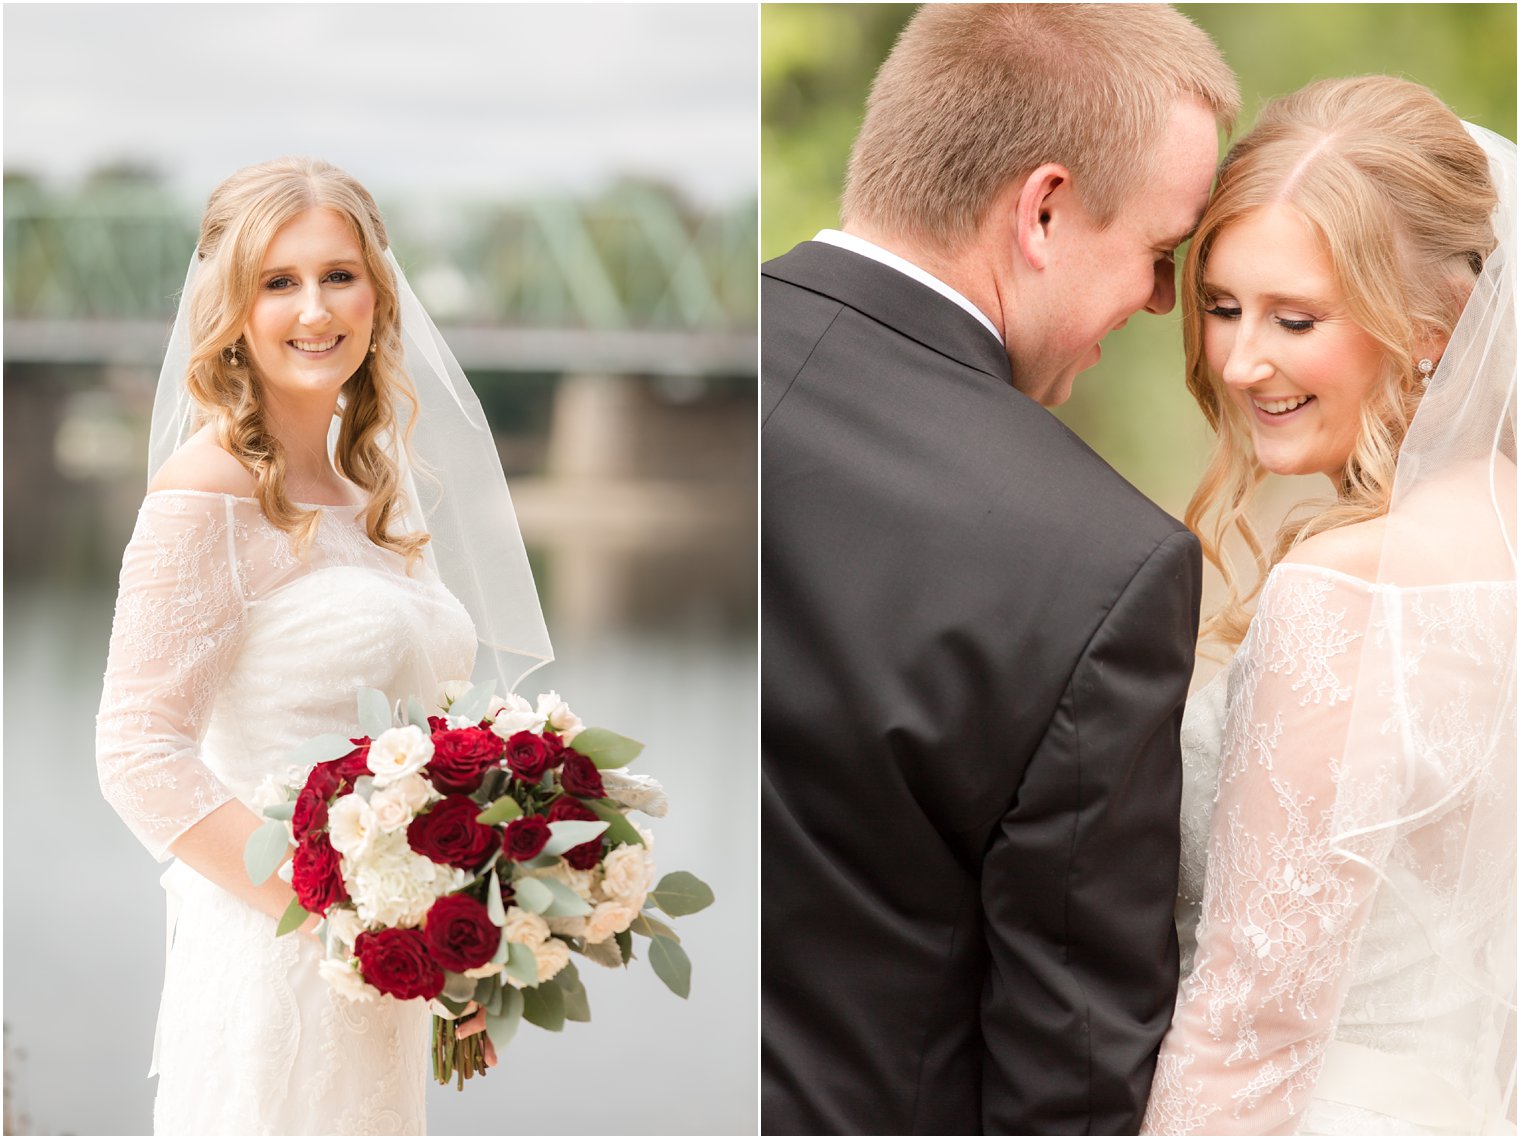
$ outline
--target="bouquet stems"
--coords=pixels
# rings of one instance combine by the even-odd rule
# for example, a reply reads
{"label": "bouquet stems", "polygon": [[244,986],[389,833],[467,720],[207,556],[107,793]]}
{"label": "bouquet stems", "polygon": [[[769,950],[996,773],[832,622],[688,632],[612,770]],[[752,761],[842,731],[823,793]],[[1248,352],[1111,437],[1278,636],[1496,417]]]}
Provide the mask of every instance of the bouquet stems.
{"label": "bouquet stems", "polygon": [[433,1073],[437,1084],[446,1085],[453,1079],[457,1079],[457,1087],[462,1091],[465,1080],[477,1074],[485,1074],[487,1067],[482,1042],[482,1034],[478,1033],[462,1038],[457,1035],[455,1021],[433,1016]]}

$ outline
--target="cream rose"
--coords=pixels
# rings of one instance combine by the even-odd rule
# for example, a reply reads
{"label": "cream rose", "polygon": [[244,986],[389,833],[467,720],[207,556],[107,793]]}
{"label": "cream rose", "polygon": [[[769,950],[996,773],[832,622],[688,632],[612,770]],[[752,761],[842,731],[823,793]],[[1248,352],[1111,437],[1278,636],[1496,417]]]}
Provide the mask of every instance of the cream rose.
{"label": "cream rose", "polygon": [[616,901],[601,903],[594,907],[593,911],[586,919],[585,941],[593,944],[602,942],[616,934],[626,930],[637,915],[637,910]]}
{"label": "cream rose", "polygon": [[584,728],[582,723],[555,691],[538,696],[536,713],[543,718],[547,727],[564,737],[565,742],[569,743]]}
{"label": "cream rose", "polygon": [[540,732],[544,730],[545,724],[544,717],[536,713],[523,697],[513,693],[492,702],[488,714],[494,719],[490,729],[504,740],[521,731]]}
{"label": "cream rose", "polygon": [[384,731],[370,746],[367,764],[375,779],[376,787],[383,788],[398,780],[420,771],[432,756],[433,746],[430,736],[413,724]]}
{"label": "cream rose", "polygon": [[569,963],[570,951],[567,945],[562,941],[551,938],[533,948],[538,968],[538,982],[542,983],[552,978]]}
{"label": "cream rose", "polygon": [[513,905],[507,909],[505,922],[502,928],[502,935],[507,941],[527,945],[531,947],[540,944],[549,938],[550,934],[549,926],[543,917]]}
{"label": "cream rose", "polygon": [[617,847],[604,859],[602,888],[607,897],[636,910],[642,906],[653,881],[654,869],[652,860],[643,847],[625,844]]}

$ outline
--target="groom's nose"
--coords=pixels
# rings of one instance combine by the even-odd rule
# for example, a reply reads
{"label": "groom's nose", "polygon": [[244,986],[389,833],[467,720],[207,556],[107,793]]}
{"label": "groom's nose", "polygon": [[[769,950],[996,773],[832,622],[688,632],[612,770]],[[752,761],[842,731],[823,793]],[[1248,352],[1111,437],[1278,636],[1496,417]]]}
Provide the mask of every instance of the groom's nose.
{"label": "groom's nose", "polygon": [[1157,260],[1153,267],[1153,291],[1145,306],[1146,311],[1156,315],[1163,315],[1171,311],[1175,303],[1175,266],[1172,256],[1166,256]]}

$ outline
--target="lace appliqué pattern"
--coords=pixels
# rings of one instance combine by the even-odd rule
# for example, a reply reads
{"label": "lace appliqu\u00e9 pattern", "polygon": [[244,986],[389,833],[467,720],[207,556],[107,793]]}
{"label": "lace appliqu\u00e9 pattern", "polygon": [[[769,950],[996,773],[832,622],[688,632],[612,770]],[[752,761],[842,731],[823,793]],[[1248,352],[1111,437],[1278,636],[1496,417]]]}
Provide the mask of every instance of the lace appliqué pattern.
{"label": "lace appliqu\u00e9 pattern", "polygon": [[[1160,1057],[1143,1131],[1158,1134],[1291,1132],[1304,1123],[1329,1048],[1341,1039],[1419,1062],[1456,1101],[1481,1099],[1484,1058],[1499,1047],[1490,1004],[1481,999],[1486,977],[1512,965],[1472,947],[1513,944],[1501,934],[1516,881],[1511,827],[1508,850],[1468,846],[1475,804],[1513,804],[1513,740],[1503,738],[1504,713],[1492,662],[1506,659],[1515,619],[1514,588],[1501,583],[1402,590],[1364,583],[1327,570],[1291,564],[1277,566],[1263,589],[1256,618],[1229,669],[1222,717],[1215,685],[1200,691],[1184,725],[1184,838],[1178,923],[1197,922],[1197,944]],[[1314,1109],[1310,1122],[1368,1117],[1376,1102],[1356,1108]]]}

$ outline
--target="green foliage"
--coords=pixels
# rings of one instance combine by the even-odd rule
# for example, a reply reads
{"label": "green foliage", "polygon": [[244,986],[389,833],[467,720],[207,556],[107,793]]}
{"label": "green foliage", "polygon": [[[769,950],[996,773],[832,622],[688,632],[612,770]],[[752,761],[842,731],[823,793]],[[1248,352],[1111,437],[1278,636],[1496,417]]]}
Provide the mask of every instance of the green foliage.
{"label": "green foliage", "polygon": [[620,768],[626,766],[642,752],[644,744],[603,728],[588,728],[577,734],[572,746],[574,750],[590,759],[598,769]]}
{"label": "green foliage", "polygon": [[543,854],[560,855],[573,848],[597,838],[607,829],[608,824],[603,821],[560,820],[549,824],[551,837],[543,849]]}
{"label": "green foliage", "polygon": [[664,876],[649,895],[649,900],[660,909],[670,916],[681,916],[701,911],[713,903],[715,897],[710,887],[688,871],[675,871]]}
{"label": "green foliage", "polygon": [[681,946],[668,938],[658,937],[650,942],[649,959],[654,972],[671,991],[684,999],[689,996],[691,979],[691,963]]}
{"label": "green foliage", "polygon": [[523,990],[524,1005],[523,1017],[531,1023],[550,1031],[562,1031],[566,1020],[566,1003],[564,990],[552,982]]}
{"label": "green foliage", "polygon": [[292,898],[278,924],[276,930],[276,937],[281,937],[299,928],[310,915],[301,905],[297,898]]}
{"label": "green foliage", "polygon": [[361,687],[357,694],[357,710],[360,733],[374,739],[386,731],[391,727],[391,714],[389,704],[383,692],[373,688]]}
{"label": "green foliage", "polygon": [[289,845],[287,827],[279,820],[269,820],[251,834],[245,845],[244,855],[245,869],[251,882],[255,885],[260,885],[269,878],[283,861]]}

